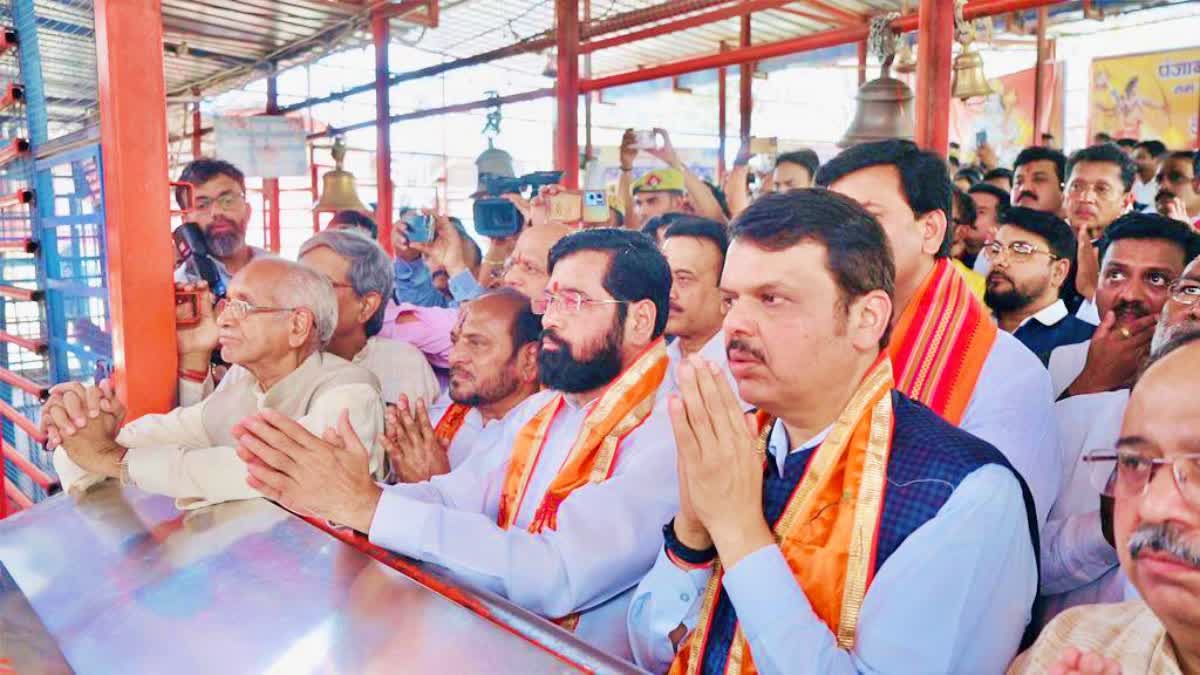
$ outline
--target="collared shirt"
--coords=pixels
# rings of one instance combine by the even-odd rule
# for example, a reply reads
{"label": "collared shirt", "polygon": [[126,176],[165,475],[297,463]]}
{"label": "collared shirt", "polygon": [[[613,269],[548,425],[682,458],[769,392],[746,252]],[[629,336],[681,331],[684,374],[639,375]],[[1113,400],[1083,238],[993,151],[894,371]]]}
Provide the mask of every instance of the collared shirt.
{"label": "collared shirt", "polygon": [[1091,475],[1092,467],[1081,460],[1088,451],[1114,448],[1119,437],[1124,411],[1129,399],[1129,390],[1122,390],[1070,397],[1055,404],[1055,411],[1062,447],[1063,484],[1042,534],[1041,616],[1035,618],[1043,625],[1063,610],[1077,605],[1121,601],[1124,595],[1125,577],[1119,567],[1118,552],[1103,538],[1099,510],[1099,494]]}
{"label": "collared shirt", "polygon": [[1044,365],[1048,362],[1051,353],[1055,348],[1067,344],[1073,344],[1090,339],[1097,327],[1070,315],[1064,301],[1059,299],[1031,316],[1027,317],[1013,333],[1016,338],[1037,355]]}
{"label": "collared shirt", "polygon": [[377,337],[405,342],[417,348],[427,359],[434,368],[445,369],[449,367],[449,353],[452,346],[450,335],[458,316],[458,309],[439,307],[428,307],[405,303],[389,302],[385,309],[384,323]]}
{"label": "collared shirt", "polygon": [[[448,457],[451,470],[456,468],[472,455],[485,453],[501,439],[501,433],[505,424],[520,408],[519,404],[511,409],[503,418],[485,421],[478,408],[472,407],[465,416],[448,449]],[[429,408],[431,422],[435,428],[453,402],[446,392]]]}
{"label": "collared shirt", "polygon": [[959,427],[996,447],[1009,461],[1025,480],[1035,500],[1039,527],[1044,524],[1051,505],[1056,499],[1062,472],[1058,437],[1053,410],[1054,396],[1048,371],[1035,356],[1011,334],[999,330],[991,350],[985,361]]}
{"label": "collared shirt", "polygon": [[[204,407],[217,398],[212,396],[197,404],[176,408],[169,413],[145,415],[124,425],[115,441],[128,449],[124,462],[129,482],[145,491],[175,497],[178,509],[192,509],[226,501],[255,498],[261,495],[246,483],[246,465],[236,454],[234,447],[219,444],[211,438],[205,424]],[[305,412],[295,419],[306,429],[317,436],[336,424],[343,410],[349,412],[351,425],[359,437],[368,443],[383,431],[383,408],[377,385],[354,383],[337,385],[332,383],[319,389],[308,402]],[[269,405],[268,401],[287,397],[287,392],[301,390],[312,380],[296,379],[301,371],[306,379],[319,372],[325,355],[317,352],[308,358],[317,360],[313,369],[298,369],[264,392],[249,373],[223,386],[227,388],[243,387],[253,392],[253,404],[237,412],[242,416],[228,421],[229,426]],[[54,465],[68,494],[79,494],[104,478],[82,470],[61,448],[54,455]],[[371,443],[371,470],[378,476],[385,474],[382,447]]]}
{"label": "collared shirt", "polygon": [[478,282],[469,269],[464,269],[449,279],[448,287],[455,301],[453,304],[456,305],[467,302],[483,294],[486,290]]}
{"label": "collared shirt", "polygon": [[[725,375],[734,393],[738,393],[738,385],[729,368],[724,331],[720,330],[697,352],[700,357],[707,361],[717,364]],[[660,397],[678,391],[678,367],[684,357],[680,341],[677,337],[667,345],[668,365],[668,371],[659,392]],[[738,397],[744,410],[749,410],[753,408]]]}
{"label": "collared shirt", "polygon": [[1048,361],[1048,368],[1056,398],[1062,394],[1079,376],[1083,371],[1086,365],[1088,352],[1090,348],[1091,341],[1090,339],[1083,342],[1061,346],[1053,350]]}
{"label": "collared shirt", "polygon": [[525,423],[546,405],[557,392],[545,391],[526,399],[503,425],[500,442],[484,453],[474,453],[454,471],[423,483],[385,487],[368,534],[373,544],[444,567],[461,580],[501,594],[522,607],[546,617],[559,617],[583,611],[575,635],[613,655],[630,658],[625,616],[632,590],[650,568],[662,544],[661,527],[678,510],[678,487],[673,436],[665,405],[657,404],[648,418],[622,440],[618,461],[611,479],[574,490],[557,508],[557,529],[535,534],[526,531],[548,487],[564,463],[593,402],[581,407],[565,402],[551,425],[512,529],[502,530],[495,521],[513,442]]}
{"label": "collared shirt", "polygon": [[[999,673],[1014,656],[1030,612],[1030,600],[1036,591],[1037,572],[1020,485],[1006,468],[989,464],[969,474],[943,505],[938,515],[913,532],[881,566],[866,594],[860,612],[855,646],[850,652],[839,649],[835,635],[815,613],[777,545],[766,546],[742,559],[725,573],[722,584],[736,610],[756,666],[761,673],[820,674],[902,671],[917,673]],[[629,613],[629,631],[637,664],[654,672],[665,672],[675,654],[668,635],[681,624],[694,629],[710,569],[685,571],[672,563],[660,546],[659,558],[634,594]],[[786,454],[786,431],[778,420],[769,450],[777,461]],[[790,452],[812,448],[824,437],[820,435]]]}
{"label": "collared shirt", "polygon": [[[363,367],[374,374],[380,383],[384,403],[396,403],[401,395],[407,396],[410,401],[423,400],[428,406],[439,397],[440,389],[432,369],[422,354],[414,347],[404,342],[380,338],[376,336],[369,339],[363,348],[353,357],[352,362]],[[204,382],[196,382],[182,378],[178,382],[178,401],[180,406],[192,405],[200,402],[215,390],[210,372]],[[244,377],[250,376],[246,369],[238,365],[232,365],[216,388],[221,388]]]}

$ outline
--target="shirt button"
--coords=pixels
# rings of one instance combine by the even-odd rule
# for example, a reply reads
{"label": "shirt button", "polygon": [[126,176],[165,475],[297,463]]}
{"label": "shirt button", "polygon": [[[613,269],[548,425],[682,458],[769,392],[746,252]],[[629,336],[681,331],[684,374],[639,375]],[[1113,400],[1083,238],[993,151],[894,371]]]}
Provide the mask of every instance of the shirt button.
{"label": "shirt button", "polygon": [[688,602],[691,598],[689,594],[685,593],[684,593],[680,595],[680,600],[684,602]]}

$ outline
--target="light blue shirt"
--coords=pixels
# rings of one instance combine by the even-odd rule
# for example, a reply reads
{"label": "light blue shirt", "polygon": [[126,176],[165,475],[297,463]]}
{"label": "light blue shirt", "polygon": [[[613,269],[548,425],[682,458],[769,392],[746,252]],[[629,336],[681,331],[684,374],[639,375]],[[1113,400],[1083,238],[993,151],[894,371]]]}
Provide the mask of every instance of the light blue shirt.
{"label": "light blue shirt", "polygon": [[[835,636],[815,613],[777,545],[766,546],[742,559],[724,575],[723,586],[734,606],[756,667],[763,674],[776,673],[827,675],[842,673],[1003,673],[1017,652],[1037,588],[1037,572],[1020,485],[1006,468],[990,464],[967,475],[935,517],[913,532],[879,569],[863,601],[853,650],[840,650]],[[635,591],[628,616],[631,645],[637,663],[655,673],[666,672],[676,652],[668,635],[681,624],[693,630],[710,570],[684,571],[661,552],[653,568]],[[778,462],[781,445],[773,442],[770,450]],[[786,437],[779,428],[772,437]],[[820,436],[799,449],[815,445]]]}
{"label": "light blue shirt", "polygon": [[393,298],[398,303],[408,303],[420,306],[433,307],[447,307],[450,303],[445,296],[433,287],[431,274],[422,257],[410,262],[397,258],[394,262],[394,283]]}

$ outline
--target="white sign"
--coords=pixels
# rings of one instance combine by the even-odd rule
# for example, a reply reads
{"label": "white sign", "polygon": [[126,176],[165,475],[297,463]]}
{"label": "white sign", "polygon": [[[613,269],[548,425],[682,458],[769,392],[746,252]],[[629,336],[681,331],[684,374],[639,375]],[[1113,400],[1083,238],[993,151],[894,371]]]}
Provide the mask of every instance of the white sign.
{"label": "white sign", "polygon": [[236,166],[247,176],[270,178],[289,176],[303,176],[308,174],[308,158],[306,133],[302,119],[277,116],[259,116],[231,117],[215,117],[216,151],[217,157]]}

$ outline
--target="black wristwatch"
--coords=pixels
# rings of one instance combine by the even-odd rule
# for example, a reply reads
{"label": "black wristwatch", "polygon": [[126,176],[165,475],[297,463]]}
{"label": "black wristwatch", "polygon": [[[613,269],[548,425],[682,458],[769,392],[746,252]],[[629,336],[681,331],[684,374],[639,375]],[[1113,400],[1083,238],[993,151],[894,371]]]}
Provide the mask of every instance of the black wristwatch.
{"label": "black wristwatch", "polygon": [[693,549],[681,543],[674,532],[674,518],[663,527],[664,547],[669,554],[690,565],[700,566],[709,564],[717,557],[718,553],[715,545],[703,550]]}

